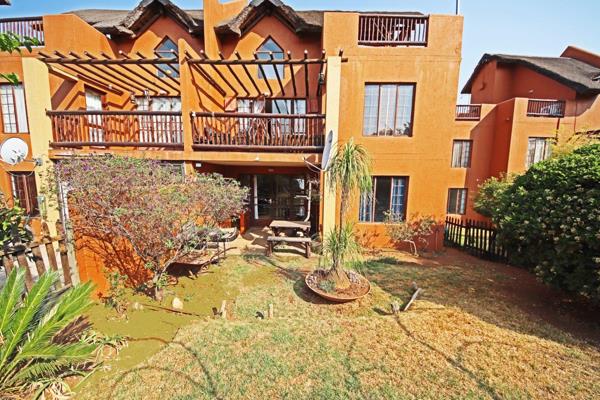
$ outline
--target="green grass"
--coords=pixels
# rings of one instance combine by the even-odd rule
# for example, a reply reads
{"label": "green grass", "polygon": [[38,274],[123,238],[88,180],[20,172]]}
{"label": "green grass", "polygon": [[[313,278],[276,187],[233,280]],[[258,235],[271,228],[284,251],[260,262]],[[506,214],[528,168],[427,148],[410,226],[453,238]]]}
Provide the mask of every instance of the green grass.
{"label": "green grass", "polygon": [[[113,321],[113,328],[125,333],[130,329],[139,331],[139,338],[155,335],[161,325],[171,327],[162,334],[169,343],[160,349],[133,352],[130,358],[140,360],[135,366],[118,359],[108,361],[110,369],[101,373],[101,381],[94,376],[79,388],[79,398],[152,399],[441,399],[553,399],[587,399],[600,397],[600,348],[588,341],[600,336],[598,328],[566,309],[560,309],[559,318],[552,319],[555,294],[540,285],[524,271],[459,256],[429,258],[414,259],[394,253],[392,257],[376,257],[354,266],[372,281],[372,292],[362,300],[346,304],[326,304],[311,294],[303,283],[304,274],[316,266],[316,261],[297,258],[231,257],[196,280],[182,279],[176,290],[180,297],[191,296],[185,307],[207,316],[203,318],[182,317],[158,311],[131,311],[129,322]],[[393,316],[388,313],[391,301],[405,302],[410,296],[413,281],[423,288],[424,294],[408,312]],[[228,300],[228,321],[209,318],[211,307],[218,306],[223,298]],[[275,319],[256,319],[257,310],[266,315],[269,304],[274,304]],[[132,328],[137,314],[147,314],[141,327]],[[99,313],[93,317],[98,321],[106,318]]]}

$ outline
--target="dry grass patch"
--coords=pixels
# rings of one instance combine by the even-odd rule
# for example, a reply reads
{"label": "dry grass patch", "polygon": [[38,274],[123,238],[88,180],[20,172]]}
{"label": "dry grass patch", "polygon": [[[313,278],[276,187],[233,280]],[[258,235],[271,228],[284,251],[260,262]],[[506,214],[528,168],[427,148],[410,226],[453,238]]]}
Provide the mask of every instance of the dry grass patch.
{"label": "dry grass patch", "polygon": [[[358,266],[373,282],[373,292],[360,302],[341,305],[324,304],[303,287],[304,272],[315,267],[315,261],[296,258],[231,257],[214,271],[228,287],[237,287],[235,298],[230,299],[229,320],[202,320],[181,329],[171,343],[145,362],[117,375],[82,395],[89,398],[144,399],[257,399],[274,398],[301,399],[588,399],[600,397],[600,350],[597,346],[546,322],[541,313],[533,312],[505,292],[515,278],[510,269],[471,265],[468,259],[451,264],[402,258],[372,259]],[[396,316],[388,315],[389,303],[394,299],[407,300],[413,279],[426,291],[410,311]],[[256,311],[265,310],[270,302],[275,304],[275,319],[257,320]]]}

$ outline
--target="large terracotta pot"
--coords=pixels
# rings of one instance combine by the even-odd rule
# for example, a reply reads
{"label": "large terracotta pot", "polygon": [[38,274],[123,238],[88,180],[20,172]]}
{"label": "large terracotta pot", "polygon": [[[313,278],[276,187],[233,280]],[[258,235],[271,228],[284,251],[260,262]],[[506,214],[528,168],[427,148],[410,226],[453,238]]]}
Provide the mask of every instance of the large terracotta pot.
{"label": "large terracotta pot", "polygon": [[339,303],[343,303],[353,301],[361,298],[367,295],[370,291],[370,284],[368,280],[361,275],[351,271],[347,273],[353,274],[351,281],[355,285],[362,290],[357,293],[351,294],[340,294],[333,292],[326,292],[320,289],[317,285],[318,281],[323,275],[323,270],[317,270],[305,276],[305,282],[308,288],[316,294],[329,301]]}

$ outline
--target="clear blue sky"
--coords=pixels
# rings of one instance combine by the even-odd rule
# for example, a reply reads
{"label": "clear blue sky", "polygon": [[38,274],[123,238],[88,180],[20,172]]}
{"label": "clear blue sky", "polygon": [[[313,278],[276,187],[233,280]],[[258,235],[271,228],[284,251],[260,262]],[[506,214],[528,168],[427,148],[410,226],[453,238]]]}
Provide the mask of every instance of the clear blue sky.
{"label": "clear blue sky", "polygon": [[[566,46],[572,44],[600,54],[600,24],[598,20],[600,13],[600,0],[461,0],[461,13],[465,17],[460,85],[463,85],[484,52],[552,56],[558,56]],[[426,13],[454,13],[456,0],[283,0],[287,4],[298,9],[334,9],[420,11]],[[83,8],[101,8],[132,9],[140,0],[12,0],[13,5],[9,7],[0,7],[0,17],[48,14]],[[202,0],[174,0],[181,8],[202,8]]]}

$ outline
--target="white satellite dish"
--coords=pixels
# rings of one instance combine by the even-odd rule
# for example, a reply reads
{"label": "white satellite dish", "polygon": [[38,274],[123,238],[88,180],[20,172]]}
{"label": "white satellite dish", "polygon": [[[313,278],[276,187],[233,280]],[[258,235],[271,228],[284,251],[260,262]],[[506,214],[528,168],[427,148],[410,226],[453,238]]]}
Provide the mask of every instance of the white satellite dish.
{"label": "white satellite dish", "polygon": [[322,157],[321,168],[324,171],[326,171],[330,160],[333,143],[333,131],[329,131],[325,139],[325,143]]}
{"label": "white satellite dish", "polygon": [[25,160],[29,152],[28,144],[23,140],[19,138],[9,138],[4,141],[0,146],[0,160],[6,163],[11,165],[15,165]]}

